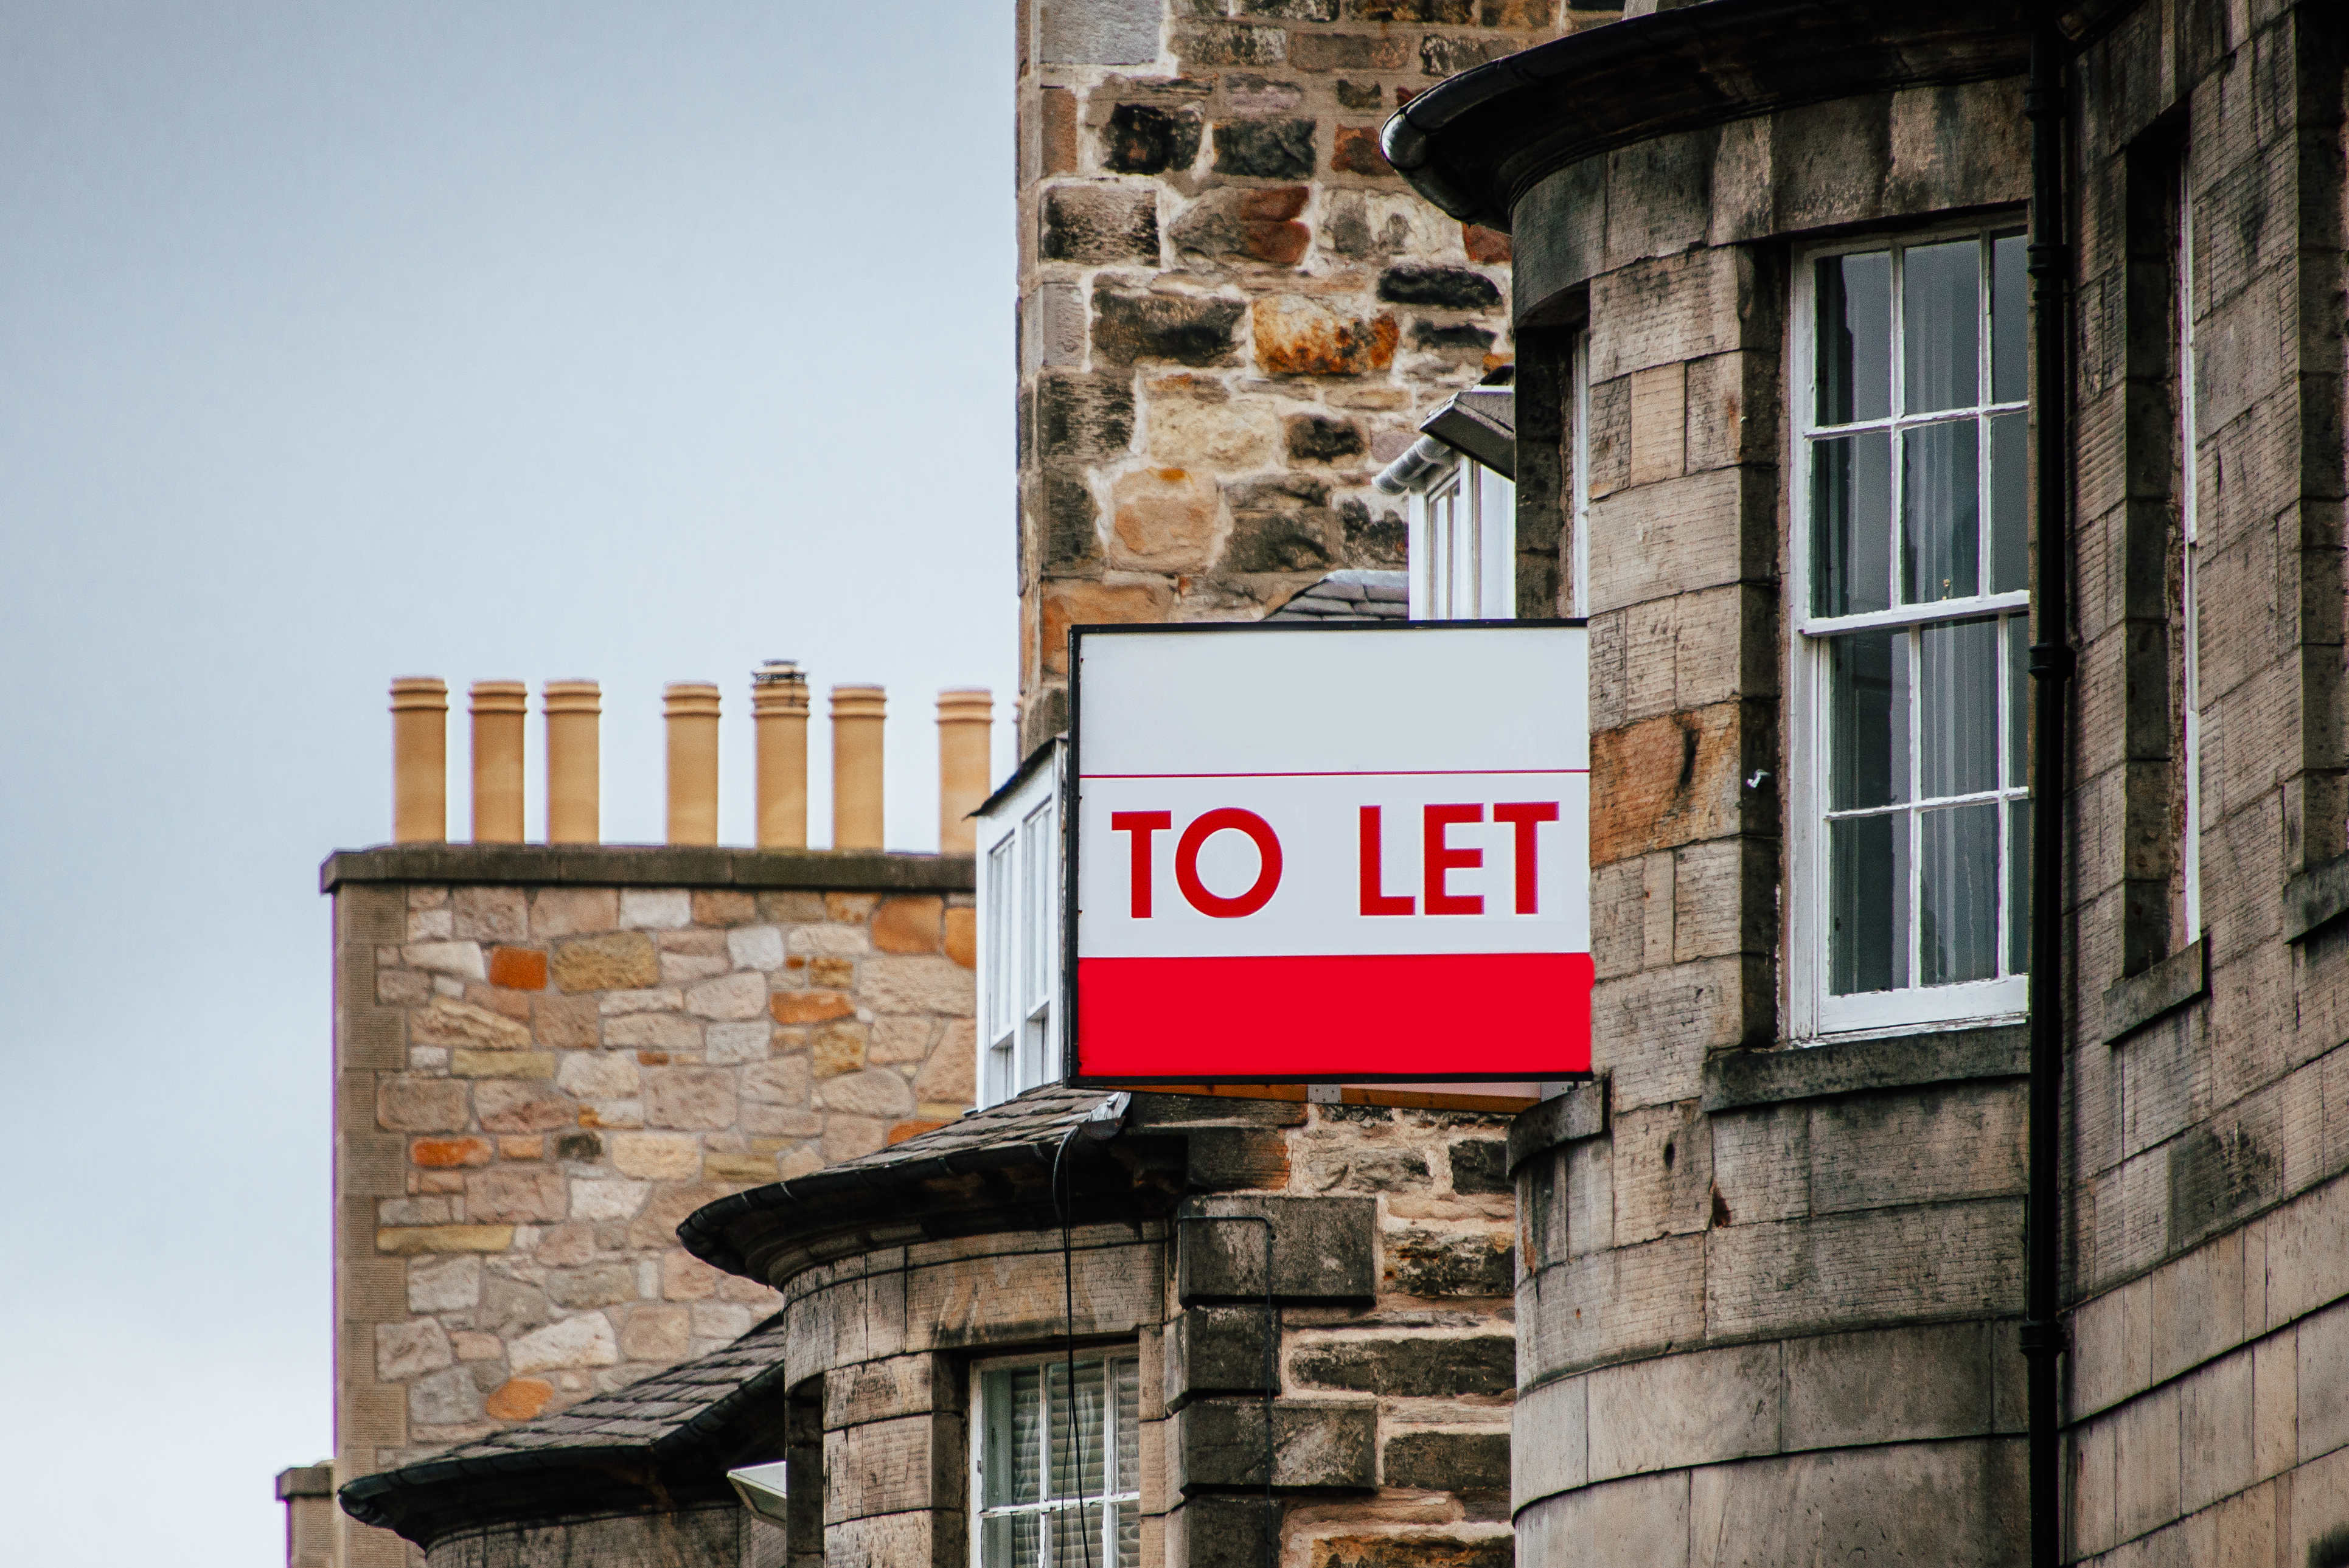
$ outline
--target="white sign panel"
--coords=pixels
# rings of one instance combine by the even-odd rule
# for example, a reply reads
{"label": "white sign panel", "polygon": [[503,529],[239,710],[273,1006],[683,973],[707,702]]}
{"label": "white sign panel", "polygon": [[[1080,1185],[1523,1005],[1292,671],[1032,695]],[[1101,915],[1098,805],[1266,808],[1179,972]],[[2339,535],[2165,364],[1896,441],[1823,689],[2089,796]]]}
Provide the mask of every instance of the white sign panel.
{"label": "white sign panel", "polygon": [[1588,803],[1586,633],[1578,623],[1081,627],[1074,644],[1072,954],[1074,1077],[1081,1082],[1541,1080],[1589,1070]]}

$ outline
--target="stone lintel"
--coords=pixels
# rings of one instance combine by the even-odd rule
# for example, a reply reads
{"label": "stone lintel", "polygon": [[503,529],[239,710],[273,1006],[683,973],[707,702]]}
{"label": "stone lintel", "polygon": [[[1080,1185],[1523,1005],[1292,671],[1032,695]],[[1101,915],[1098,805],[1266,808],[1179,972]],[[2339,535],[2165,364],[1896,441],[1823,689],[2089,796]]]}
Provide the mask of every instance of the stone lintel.
{"label": "stone lintel", "polygon": [[541,845],[402,844],[335,852],[321,865],[320,892],[332,892],[349,883],[640,886],[845,892],[971,892],[976,886],[972,856],[848,851],[766,851],[744,848],[647,845]]}
{"label": "stone lintel", "polygon": [[2349,911],[2349,855],[2328,861],[2292,877],[2284,888],[2285,940],[2298,943]]}
{"label": "stone lintel", "polygon": [[2116,982],[2103,993],[2103,1040],[2114,1044],[2140,1027],[2209,994],[2208,940],[2201,940],[2135,975]]}
{"label": "stone lintel", "polygon": [[1977,1079],[2019,1078],[2028,1075],[2029,1032],[2019,1024],[1764,1049],[1742,1049],[1715,1054],[1704,1063],[1701,1104],[1708,1111],[1858,1092]]}

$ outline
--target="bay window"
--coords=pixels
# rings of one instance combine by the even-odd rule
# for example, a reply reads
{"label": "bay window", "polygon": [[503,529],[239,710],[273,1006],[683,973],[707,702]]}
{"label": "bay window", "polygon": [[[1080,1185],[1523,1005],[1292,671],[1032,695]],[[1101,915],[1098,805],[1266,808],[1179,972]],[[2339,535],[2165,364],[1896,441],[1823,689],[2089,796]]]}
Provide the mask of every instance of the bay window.
{"label": "bay window", "polygon": [[1798,544],[1793,553],[1792,1011],[1797,1035],[1891,1029],[2020,1014],[2027,997],[2029,831],[2026,738],[2028,427],[2023,242],[2021,234],[1989,232],[1855,244],[1809,255],[1796,273],[1793,458]]}

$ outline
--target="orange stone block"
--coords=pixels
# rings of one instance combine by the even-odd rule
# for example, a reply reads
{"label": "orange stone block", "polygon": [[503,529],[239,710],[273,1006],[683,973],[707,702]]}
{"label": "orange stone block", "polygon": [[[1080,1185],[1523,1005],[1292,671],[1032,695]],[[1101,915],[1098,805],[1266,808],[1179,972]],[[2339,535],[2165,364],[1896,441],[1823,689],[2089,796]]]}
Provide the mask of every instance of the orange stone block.
{"label": "orange stone block", "polygon": [[529,1136],[509,1136],[499,1139],[498,1148],[501,1157],[505,1160],[533,1161],[544,1159],[545,1142],[543,1137]]}
{"label": "orange stone block", "polygon": [[878,906],[870,922],[870,938],[875,949],[891,954],[926,954],[939,951],[943,900],[935,894],[887,898]]}
{"label": "orange stone block", "polygon": [[465,1137],[442,1139],[417,1139],[410,1143],[410,1160],[415,1165],[427,1169],[447,1169],[488,1164],[492,1157],[492,1147],[487,1140]]}
{"label": "orange stone block", "polygon": [[1513,242],[1508,234],[1475,224],[1463,223],[1462,227],[1464,250],[1469,259],[1481,264],[1506,264],[1512,260]]}
{"label": "orange stone block", "polygon": [[968,969],[976,969],[976,911],[972,907],[947,908],[944,917],[944,951],[956,964]]}
{"label": "orange stone block", "polygon": [[949,1125],[943,1120],[908,1119],[895,1124],[889,1129],[886,1137],[887,1144],[894,1145],[911,1138]]}
{"label": "orange stone block", "polygon": [[488,1414],[501,1420],[520,1421],[536,1418],[554,1395],[553,1386],[542,1380],[527,1377],[509,1379],[488,1396],[483,1404]]}
{"label": "orange stone block", "polygon": [[832,991],[777,992],[771,999],[771,1011],[777,1023],[786,1025],[808,1024],[854,1016],[855,1009],[846,995]]}
{"label": "orange stone block", "polygon": [[488,972],[492,985],[512,990],[533,991],[543,990],[547,981],[547,958],[543,951],[500,945],[492,948],[489,957]]}

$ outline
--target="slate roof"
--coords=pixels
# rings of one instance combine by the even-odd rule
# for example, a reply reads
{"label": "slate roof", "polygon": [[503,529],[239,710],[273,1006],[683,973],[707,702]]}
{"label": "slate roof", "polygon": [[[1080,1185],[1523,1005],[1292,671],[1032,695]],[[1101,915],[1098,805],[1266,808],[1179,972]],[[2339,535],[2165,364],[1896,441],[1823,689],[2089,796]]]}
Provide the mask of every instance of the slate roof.
{"label": "slate roof", "polygon": [[1402,621],[1408,618],[1408,575],[1406,572],[1345,569],[1331,573],[1300,592],[1265,617],[1268,621]]}
{"label": "slate roof", "polygon": [[340,1490],[343,1507],[356,1520],[390,1529],[422,1545],[459,1530],[512,1519],[560,1517],[587,1507],[606,1511],[661,1511],[730,1496],[723,1473],[730,1451],[743,1445],[734,1421],[784,1376],[784,1335],[779,1319],[771,1319],[721,1350],[687,1361],[539,1419],[511,1427],[426,1460],[355,1479]]}
{"label": "slate roof", "polygon": [[511,1428],[448,1451],[432,1463],[479,1460],[516,1453],[617,1448],[652,1448],[719,1432],[733,1407],[751,1395],[768,1375],[781,1372],[785,1337],[779,1321],[771,1318],[721,1350],[673,1366],[612,1392],[590,1398],[553,1415]]}

